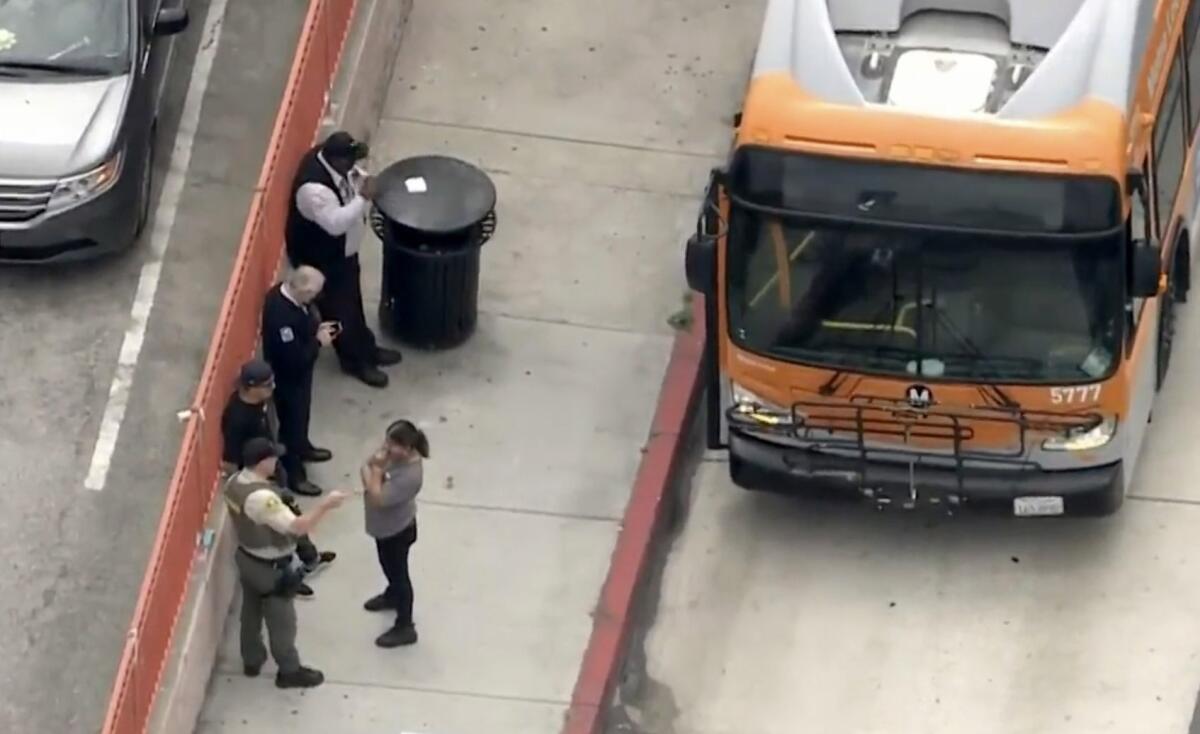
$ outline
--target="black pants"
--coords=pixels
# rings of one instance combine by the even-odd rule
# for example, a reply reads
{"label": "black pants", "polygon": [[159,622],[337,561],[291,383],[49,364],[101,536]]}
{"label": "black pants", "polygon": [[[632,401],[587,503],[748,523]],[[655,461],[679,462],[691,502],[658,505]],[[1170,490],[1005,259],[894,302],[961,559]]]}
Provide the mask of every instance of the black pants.
{"label": "black pants", "polygon": [[396,626],[400,627],[411,626],[413,622],[414,592],[409,569],[409,555],[410,549],[417,539],[417,524],[415,519],[405,530],[386,538],[376,540],[378,559],[389,584],[384,593],[397,611]]}
{"label": "black pants", "polygon": [[[307,479],[307,473],[303,462],[298,460],[294,462],[297,466],[285,466],[285,461],[284,457],[280,457],[273,480],[279,486],[294,491],[298,483]],[[291,464],[291,460],[286,460],[286,463]]]}
{"label": "black pants", "polygon": [[342,329],[333,344],[342,368],[352,372],[358,369],[377,365],[377,341],[366,321],[361,288],[361,270],[358,255],[345,258],[339,265],[322,270],[327,280],[315,303],[324,321],[340,321]]}
{"label": "black pants", "polygon": [[[319,557],[319,552],[315,545],[307,534],[298,537],[296,540],[296,555],[304,565],[311,566],[315,565]],[[298,517],[302,515],[302,510],[296,501],[295,497],[290,494],[284,494],[282,498],[285,505]]]}
{"label": "black pants", "polygon": [[276,388],[274,397],[279,421],[279,439],[286,449],[280,463],[289,478],[289,482],[297,482],[306,476],[302,458],[312,447],[309,436],[313,379],[313,369],[310,367],[298,376],[289,375],[286,379],[281,375],[276,376]]}

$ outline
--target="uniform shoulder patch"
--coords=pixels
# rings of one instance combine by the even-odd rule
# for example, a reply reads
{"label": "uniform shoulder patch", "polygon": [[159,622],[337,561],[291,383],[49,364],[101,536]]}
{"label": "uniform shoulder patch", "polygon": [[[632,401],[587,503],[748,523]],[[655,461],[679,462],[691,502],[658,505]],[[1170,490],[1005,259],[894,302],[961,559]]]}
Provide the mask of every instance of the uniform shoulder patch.
{"label": "uniform shoulder patch", "polygon": [[291,327],[285,326],[280,329],[279,332],[280,338],[282,342],[287,343],[294,341],[295,336]]}
{"label": "uniform shoulder patch", "polygon": [[271,494],[273,495],[267,499],[265,503],[265,509],[270,512],[278,512],[284,505],[278,495]]}

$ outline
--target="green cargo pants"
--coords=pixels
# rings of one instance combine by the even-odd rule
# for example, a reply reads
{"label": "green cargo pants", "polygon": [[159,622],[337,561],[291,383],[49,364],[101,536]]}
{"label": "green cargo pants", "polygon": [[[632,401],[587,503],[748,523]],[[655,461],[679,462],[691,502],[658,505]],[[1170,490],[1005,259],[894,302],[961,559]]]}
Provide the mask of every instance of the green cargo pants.
{"label": "green cargo pants", "polygon": [[301,667],[299,655],[296,648],[297,620],[294,604],[295,593],[278,593],[281,572],[273,563],[254,558],[239,549],[235,554],[242,590],[240,637],[240,647],[243,663],[248,667],[259,668],[266,662],[267,652],[262,640],[262,628],[265,620],[269,641],[271,656],[275,661],[280,673],[293,673]]}

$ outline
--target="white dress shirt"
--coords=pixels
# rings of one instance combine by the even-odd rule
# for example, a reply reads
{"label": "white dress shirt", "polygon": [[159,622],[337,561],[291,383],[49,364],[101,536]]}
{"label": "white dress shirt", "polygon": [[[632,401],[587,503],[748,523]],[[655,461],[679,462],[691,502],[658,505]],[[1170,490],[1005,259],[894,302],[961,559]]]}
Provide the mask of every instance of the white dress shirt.
{"label": "white dress shirt", "polygon": [[346,204],[341,204],[337,195],[324,184],[311,182],[303,184],[296,192],[296,203],[299,213],[307,219],[316,223],[331,236],[346,236],[345,256],[350,257],[358,253],[363,226],[366,218],[366,200],[351,182],[330,167],[320,152],[316,158],[331,176]]}

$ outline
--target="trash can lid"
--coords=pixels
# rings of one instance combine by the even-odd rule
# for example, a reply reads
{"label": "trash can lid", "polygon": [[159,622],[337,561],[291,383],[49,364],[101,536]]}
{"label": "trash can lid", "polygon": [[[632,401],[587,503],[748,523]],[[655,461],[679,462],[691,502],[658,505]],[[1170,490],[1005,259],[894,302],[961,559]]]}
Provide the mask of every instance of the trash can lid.
{"label": "trash can lid", "polygon": [[424,155],[401,160],[385,168],[378,176],[374,204],[385,217],[410,229],[433,234],[452,233],[472,227],[482,221],[495,206],[496,192],[494,184],[482,170],[462,160],[440,155]]}

